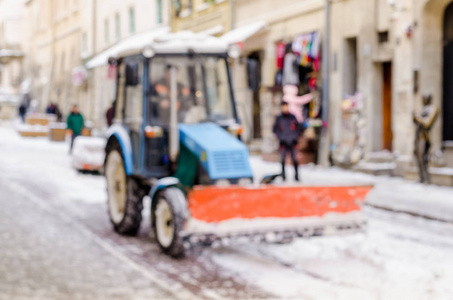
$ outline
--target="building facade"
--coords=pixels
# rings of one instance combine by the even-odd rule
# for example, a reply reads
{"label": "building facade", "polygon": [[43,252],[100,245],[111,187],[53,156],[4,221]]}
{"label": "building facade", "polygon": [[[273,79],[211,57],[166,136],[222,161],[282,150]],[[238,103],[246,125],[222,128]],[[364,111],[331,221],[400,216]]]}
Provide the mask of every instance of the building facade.
{"label": "building facade", "polygon": [[[330,142],[338,148],[346,147],[346,152],[351,153],[354,147],[362,148],[364,153],[385,150],[392,151],[402,156],[412,156],[415,129],[412,119],[413,112],[421,108],[421,95],[429,92],[442,113],[433,128],[433,151],[441,148],[443,141],[452,139],[452,83],[451,50],[453,10],[452,0],[394,0],[341,0],[331,2],[329,70],[329,114],[328,127],[331,134]],[[325,0],[285,1],[284,5],[276,6],[274,1],[253,0],[249,1],[235,1],[234,31],[248,30],[249,34],[232,41],[241,47],[241,57],[235,61],[235,86],[239,105],[243,106],[243,119],[250,124],[249,139],[260,138],[263,152],[274,152],[276,145],[271,128],[282,95],[276,92],[276,76],[280,68],[278,60],[282,50],[280,43],[290,44],[301,35],[318,32],[324,37],[325,15]],[[260,67],[260,85],[252,88],[250,84],[250,71],[246,68],[251,59],[257,60]],[[317,75],[317,91],[322,87],[322,76]],[[256,30],[250,30],[254,25]]]}
{"label": "building facade", "polygon": [[37,110],[42,112],[51,103],[57,104],[64,115],[69,112],[71,105],[78,103],[79,96],[81,92],[78,86],[74,86],[72,80],[72,71],[82,64],[80,57],[80,19],[82,7],[82,1],[29,0],[25,2],[26,18],[24,36],[26,40],[26,58],[25,69],[26,79],[31,83],[30,97],[39,103]]}
{"label": "building facade", "polygon": [[[244,126],[244,140],[249,143],[257,142],[264,153],[273,153],[277,146],[272,130],[272,124],[283,96],[281,87],[282,57],[290,47],[298,53],[298,69],[300,78],[299,93],[311,92],[316,100],[305,107],[308,119],[318,119],[323,109],[320,102],[323,79],[321,70],[325,59],[321,54],[324,47],[326,0],[288,0],[278,5],[273,0],[182,0],[178,1],[160,0],[143,1],[133,0],[26,0],[22,1],[2,0],[0,12],[0,49],[18,50],[16,59],[3,58],[1,78],[3,89],[18,91],[22,82],[28,82],[31,98],[38,99],[41,111],[51,102],[57,102],[64,113],[68,113],[72,104],[79,103],[83,112],[95,127],[102,127],[105,111],[112,103],[114,90],[108,78],[108,69],[105,60],[94,68],[85,68],[88,62],[134,36],[170,25],[173,31],[189,30],[219,36],[237,50],[239,56],[230,60],[239,115]],[[444,141],[453,140],[452,42],[453,38],[453,0],[331,0],[330,29],[328,130],[335,149],[343,149],[343,161],[358,147],[364,153],[387,150],[406,156],[412,156],[415,130],[412,118],[413,112],[420,109],[422,93],[430,93],[441,114],[433,128],[433,151],[441,149]],[[316,138],[320,122],[309,122],[306,126],[316,128],[310,138]],[[306,63],[307,48],[309,64]]]}
{"label": "building facade", "polygon": [[150,1],[124,0],[118,0],[112,1],[102,0],[28,0],[21,4],[25,7],[25,20],[23,41],[26,45],[24,50],[26,54],[24,72],[25,76],[31,83],[30,96],[39,102],[38,111],[43,111],[52,102],[57,103],[64,117],[68,114],[74,104],[78,104],[87,121],[87,126],[100,127],[105,127],[104,113],[112,103],[112,83],[107,80],[107,61],[97,68],[88,70],[85,64],[98,55],[121,42],[135,35],[169,24],[169,1],[157,0]]}
{"label": "building facade", "polygon": [[121,43],[125,43],[132,38],[166,28],[169,24],[169,17],[170,3],[166,0],[139,1],[135,0],[109,1],[102,0],[84,0],[91,3],[92,10],[86,13],[81,36],[82,42],[82,57],[85,63],[88,63],[87,97],[83,102],[86,113],[93,122],[93,126],[97,128],[106,128],[105,116],[105,112],[112,104],[115,95],[114,80],[109,74],[109,68],[107,64],[107,57],[93,67],[93,60],[97,60]]}
{"label": "building facade", "polygon": [[172,1],[171,12],[171,27],[173,32],[185,30],[219,36],[227,32],[231,29],[232,19],[232,6],[229,4],[233,1],[227,0],[178,0]]}
{"label": "building facade", "polygon": [[[239,58],[235,59],[233,66],[235,88],[238,107],[245,130],[245,140],[255,146],[259,146],[265,155],[274,153],[278,146],[272,131],[272,126],[283,96],[281,83],[278,79],[282,71],[282,59],[285,53],[285,48],[292,45],[294,40],[301,37],[316,37],[319,43],[323,29],[323,1],[299,1],[295,0],[285,1],[284,5],[276,5],[275,1],[265,0],[254,0],[250,1],[236,1],[234,21],[236,20],[232,33],[224,36],[228,43],[237,45],[241,54]],[[310,72],[309,76],[313,85],[312,89],[318,101],[321,83],[319,63]],[[320,60],[320,48],[318,47],[316,57]],[[312,155],[311,160],[316,159]]]}
{"label": "building facade", "polygon": [[0,119],[9,118],[16,114],[17,108],[22,100],[21,93],[21,84],[23,80],[23,71],[24,45],[23,32],[24,16],[23,1],[3,0],[0,3],[0,107]]}

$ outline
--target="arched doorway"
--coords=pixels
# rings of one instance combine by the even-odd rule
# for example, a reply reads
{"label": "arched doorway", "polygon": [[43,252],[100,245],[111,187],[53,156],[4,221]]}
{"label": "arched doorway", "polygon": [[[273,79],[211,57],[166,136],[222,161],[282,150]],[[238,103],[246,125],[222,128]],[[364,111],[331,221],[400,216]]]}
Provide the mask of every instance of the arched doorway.
{"label": "arched doorway", "polygon": [[444,18],[444,29],[443,43],[444,47],[443,52],[443,140],[453,141],[453,2],[446,7]]}

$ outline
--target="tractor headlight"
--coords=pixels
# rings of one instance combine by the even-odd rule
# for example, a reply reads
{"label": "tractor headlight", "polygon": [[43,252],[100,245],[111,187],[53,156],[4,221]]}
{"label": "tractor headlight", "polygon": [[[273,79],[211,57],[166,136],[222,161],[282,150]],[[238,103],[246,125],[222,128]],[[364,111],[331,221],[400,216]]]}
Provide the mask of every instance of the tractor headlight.
{"label": "tractor headlight", "polygon": [[240,180],[239,178],[238,185],[243,186],[248,186],[252,185],[253,182],[252,181],[250,178],[241,178]]}
{"label": "tractor headlight", "polygon": [[163,136],[163,128],[158,126],[146,126],[144,130],[145,130],[145,136],[148,138],[158,138]]}
{"label": "tractor headlight", "polygon": [[145,48],[144,49],[142,53],[144,57],[148,58],[152,58],[155,54],[155,52],[153,48],[149,46]]}
{"label": "tractor headlight", "polygon": [[221,180],[217,180],[215,183],[216,186],[219,187],[227,187],[231,185],[229,180],[225,179],[219,179]]}
{"label": "tractor headlight", "polygon": [[243,130],[242,126],[238,124],[233,124],[235,125],[230,125],[228,128],[228,132],[234,136],[237,137],[241,135]]}

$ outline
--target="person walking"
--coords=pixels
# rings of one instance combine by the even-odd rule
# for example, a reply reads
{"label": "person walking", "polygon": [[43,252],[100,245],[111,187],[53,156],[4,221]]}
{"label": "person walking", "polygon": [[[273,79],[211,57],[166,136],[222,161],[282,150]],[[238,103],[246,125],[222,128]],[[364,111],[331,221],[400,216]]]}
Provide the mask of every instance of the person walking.
{"label": "person walking", "polygon": [[68,117],[67,120],[67,128],[72,131],[72,134],[70,148],[70,153],[72,153],[73,144],[75,139],[76,138],[80,135],[84,126],[84,119],[82,115],[79,111],[77,105],[74,105],[72,111]]}
{"label": "person walking", "polygon": [[25,102],[24,102],[20,105],[19,110],[19,115],[22,121],[22,123],[25,123],[25,116],[27,109]]}
{"label": "person walking", "polygon": [[56,107],[54,103],[50,103],[48,107],[46,109],[46,114],[51,114],[56,115]]}
{"label": "person walking", "polygon": [[298,163],[296,157],[296,148],[298,140],[301,130],[300,124],[297,120],[295,116],[289,112],[289,107],[287,102],[281,102],[281,114],[277,117],[273,126],[273,131],[276,135],[280,143],[280,147],[279,149],[281,157],[282,171],[281,177],[286,180],[285,168],[285,164],[286,158],[288,151],[291,155],[291,157],[295,170],[295,180],[299,182]]}

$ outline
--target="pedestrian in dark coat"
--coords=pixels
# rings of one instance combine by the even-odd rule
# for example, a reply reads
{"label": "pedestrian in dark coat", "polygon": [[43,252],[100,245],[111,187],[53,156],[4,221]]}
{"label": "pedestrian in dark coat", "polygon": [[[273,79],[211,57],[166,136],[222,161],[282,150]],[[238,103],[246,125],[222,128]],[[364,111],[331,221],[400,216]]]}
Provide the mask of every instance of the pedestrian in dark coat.
{"label": "pedestrian in dark coat", "polygon": [[282,101],[281,108],[282,113],[276,118],[273,128],[273,131],[276,135],[280,143],[280,150],[282,169],[282,176],[283,180],[286,180],[285,168],[285,164],[286,156],[288,152],[291,154],[292,161],[295,169],[295,180],[299,181],[298,167],[298,163],[296,157],[296,148],[301,130],[301,127],[297,120],[295,116],[289,112],[288,103]]}
{"label": "pedestrian in dark coat", "polygon": [[51,103],[46,109],[46,114],[51,114],[56,115],[56,108],[55,104]]}
{"label": "pedestrian in dark coat", "polygon": [[81,135],[83,127],[84,127],[84,121],[83,116],[79,113],[77,105],[74,105],[71,114],[68,116],[67,121],[67,128],[71,130],[72,131],[72,135],[70,147],[70,153],[72,152],[73,144],[75,139],[80,135]]}
{"label": "pedestrian in dark coat", "polygon": [[23,123],[25,123],[25,116],[27,108],[25,103],[22,103],[19,108],[19,114]]}

